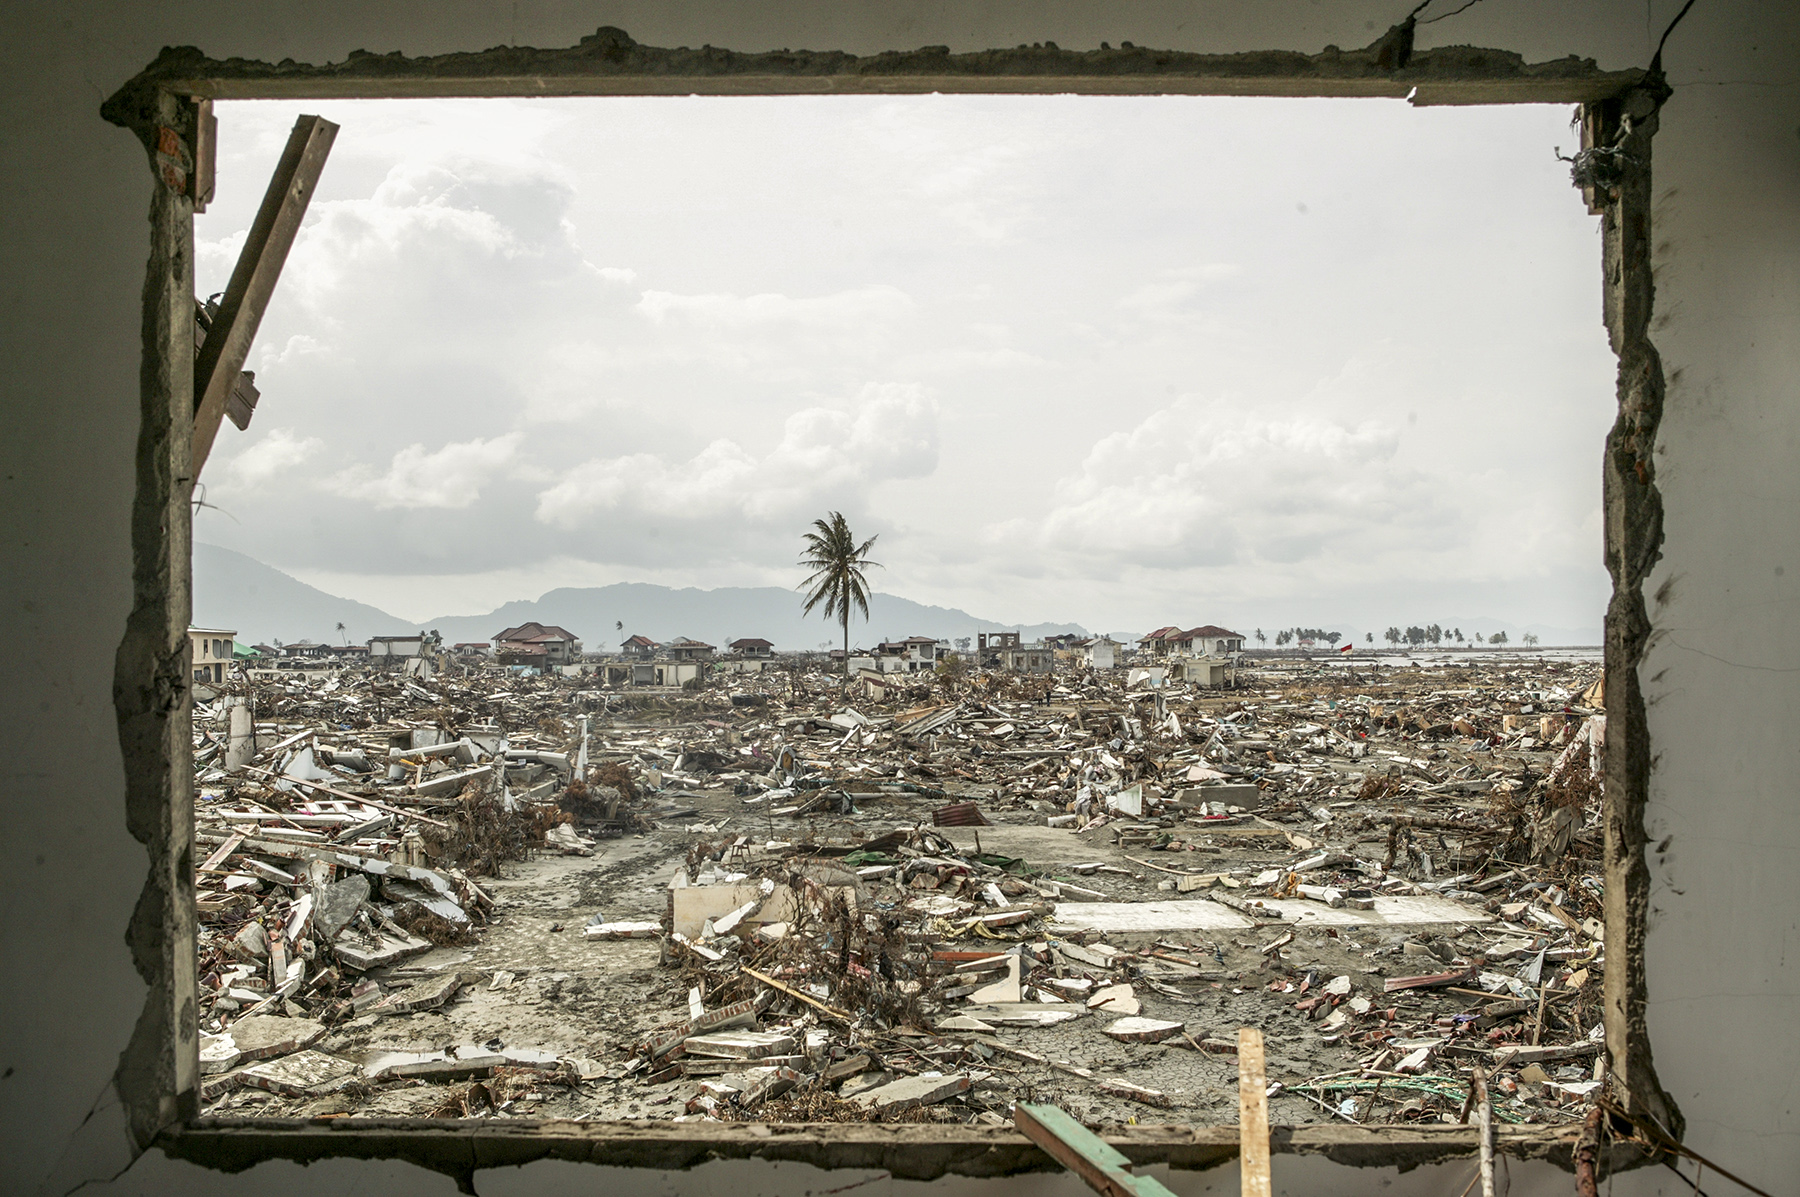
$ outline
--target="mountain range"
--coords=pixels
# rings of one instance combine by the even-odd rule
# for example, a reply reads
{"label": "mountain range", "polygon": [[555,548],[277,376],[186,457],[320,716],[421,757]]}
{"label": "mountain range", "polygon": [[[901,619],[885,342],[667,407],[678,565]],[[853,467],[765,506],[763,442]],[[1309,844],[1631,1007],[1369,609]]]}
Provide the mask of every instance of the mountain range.
{"label": "mountain range", "polygon": [[[194,624],[233,630],[242,643],[307,640],[358,643],[375,636],[437,630],[447,643],[485,641],[504,628],[531,621],[560,625],[582,639],[588,651],[605,651],[633,633],[664,642],[684,635],[722,647],[737,638],[760,637],[787,651],[842,644],[839,624],[803,614],[797,592],[775,587],[675,588],[643,583],[618,583],[602,587],[557,588],[534,600],[514,600],[483,616],[449,616],[418,622],[400,619],[372,606],[326,593],[243,553],[197,542],[193,551]],[[980,618],[959,609],[928,605],[877,592],[869,597],[870,619],[852,619],[852,646],[919,634],[952,640],[982,631],[1016,630],[1028,641],[1059,634],[1087,634],[1080,625],[1069,623],[1020,624]]]}
{"label": "mountain range", "polygon": [[[590,651],[607,651],[628,635],[641,634],[662,642],[686,635],[721,647],[740,637],[762,637],[785,651],[840,644],[838,625],[803,615],[798,593],[777,587],[674,588],[644,583],[617,583],[603,587],[557,588],[534,600],[515,600],[483,615],[444,616],[426,621],[409,621],[355,600],[331,595],[244,554],[210,544],[194,544],[194,624],[234,630],[247,643],[306,640],[360,643],[373,636],[437,630],[448,643],[488,640],[503,628],[531,621],[561,625],[580,637]],[[880,640],[921,634],[951,641],[983,631],[1015,630],[1028,641],[1055,634],[1089,634],[1075,623],[1020,624],[978,617],[960,609],[921,604],[895,595],[877,593],[870,596],[870,620],[852,620],[852,645],[870,646]],[[1536,633],[1544,646],[1600,645],[1601,629],[1524,625],[1481,617],[1442,619],[1442,626],[1486,633],[1504,630],[1515,647],[1521,645],[1524,632]],[[1387,648],[1380,629],[1324,624],[1362,648],[1365,632],[1373,632],[1376,648]],[[1251,624],[1232,625],[1256,647]],[[1131,644],[1141,633],[1111,632],[1113,638]],[[1271,649],[1278,628],[1264,627]]]}

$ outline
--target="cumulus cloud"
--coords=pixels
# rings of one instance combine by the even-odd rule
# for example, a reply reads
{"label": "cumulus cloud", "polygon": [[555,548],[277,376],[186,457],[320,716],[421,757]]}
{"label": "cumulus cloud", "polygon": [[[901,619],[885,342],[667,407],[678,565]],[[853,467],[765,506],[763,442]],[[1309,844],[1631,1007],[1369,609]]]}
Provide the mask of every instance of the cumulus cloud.
{"label": "cumulus cloud", "polygon": [[657,454],[641,453],[586,461],[538,495],[536,516],[542,522],[571,530],[598,516],[628,511],[687,521],[712,520],[735,516],[756,524],[805,514],[825,499],[851,506],[880,481],[928,476],[937,466],[939,447],[935,404],[917,386],[890,384],[864,387],[853,412],[815,406],[793,413],[785,420],[782,438],[765,456],[757,457],[731,439],[717,438],[687,461],[672,461]]}
{"label": "cumulus cloud", "polygon": [[[738,101],[651,99],[326,104],[344,129],[251,357],[264,398],[250,434],[226,430],[213,467],[230,512],[200,511],[209,539],[342,578],[415,575],[433,607],[458,576],[522,570],[669,581],[768,580],[791,568],[798,527],[832,507],[882,538],[885,587],[969,609],[1126,627],[1207,593],[1318,595],[1322,620],[1352,582],[1410,597],[1449,578],[1572,577],[1570,605],[1600,593],[1592,459],[1612,418],[1613,361],[1593,320],[1592,220],[1570,205],[1547,148],[1565,133],[1548,109],[1510,108],[1492,136],[1469,136],[1462,113],[1319,103],[1305,122],[1267,101],[1021,97],[788,97]],[[199,289],[222,289],[299,104],[222,104],[221,193],[196,224]],[[1343,212],[1293,210],[1332,178]],[[1230,404],[1175,397],[1202,389]],[[1469,219],[1493,232],[1469,245]]]}
{"label": "cumulus cloud", "polygon": [[263,438],[237,454],[224,469],[231,489],[251,490],[259,487],[285,472],[304,463],[325,445],[318,437],[297,437],[291,429],[282,427],[270,430]]}
{"label": "cumulus cloud", "polygon": [[386,472],[374,476],[367,466],[350,467],[329,478],[326,488],[343,497],[371,502],[377,509],[410,508],[464,509],[479,501],[482,485],[513,460],[522,434],[512,433],[494,438],[447,444],[433,453],[417,442],[395,453]]}
{"label": "cumulus cloud", "polygon": [[643,291],[635,309],[664,344],[664,360],[703,360],[729,369],[766,368],[806,371],[815,370],[821,358],[843,361],[864,361],[893,347],[915,317],[915,303],[904,291],[889,285],[871,285],[815,295],[703,293],[685,294],[653,289]]}
{"label": "cumulus cloud", "polygon": [[1264,418],[1231,402],[1184,398],[1153,413],[1131,429],[1103,437],[1092,446],[1077,472],[1059,481],[1051,507],[1036,527],[1016,521],[1000,530],[1004,538],[1031,529],[1036,543],[1102,562],[1127,562],[1167,569],[1262,562],[1293,563],[1322,555],[1342,538],[1381,532],[1421,533],[1444,518],[1436,489],[1419,473],[1396,463],[1399,433],[1376,422],[1348,424],[1315,415],[1290,412]]}
{"label": "cumulus cloud", "polygon": [[1123,295],[1117,302],[1118,308],[1130,317],[1156,322],[1177,322],[1191,320],[1201,312],[1196,303],[1218,282],[1240,274],[1240,267],[1227,263],[1213,263],[1200,266],[1163,270],[1158,278],[1142,284]]}
{"label": "cumulus cloud", "polygon": [[646,317],[658,324],[674,319],[686,319],[694,324],[739,330],[786,326],[839,330],[859,328],[871,320],[895,319],[911,311],[912,303],[904,293],[892,286],[869,286],[822,296],[795,298],[780,293],[764,293],[745,296],[717,293],[687,295],[657,290],[644,291],[638,305]]}

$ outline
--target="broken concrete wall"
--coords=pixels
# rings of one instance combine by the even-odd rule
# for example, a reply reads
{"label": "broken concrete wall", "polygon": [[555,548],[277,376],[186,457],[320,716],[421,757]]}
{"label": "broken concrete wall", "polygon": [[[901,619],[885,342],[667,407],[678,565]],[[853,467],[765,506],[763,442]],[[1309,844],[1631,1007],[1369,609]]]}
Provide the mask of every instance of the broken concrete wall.
{"label": "broken concrete wall", "polygon": [[[345,1],[269,11],[211,2],[156,8],[102,1],[22,10],[6,43],[9,179],[0,206],[6,232],[5,402],[0,407],[5,542],[0,582],[12,634],[0,696],[0,785],[7,796],[0,982],[0,1159],[9,1191],[64,1190],[126,1165],[124,1124],[109,1084],[144,1006],[145,988],[123,939],[151,863],[128,827],[112,669],[133,605],[133,512],[150,178],[141,147],[96,114],[101,97],[170,45],[197,44],[216,57],[337,61],[354,49],[432,54],[508,43],[569,46],[602,24],[620,25],[645,45],[839,49],[864,54],[942,43],[958,51],[1049,41],[1084,50],[1105,41],[1211,52],[1369,45],[1411,5],[1228,2],[1111,4],[744,3],[450,3],[425,11]],[[1661,114],[1655,150],[1653,255],[1658,305],[1650,327],[1667,389],[1652,465],[1665,508],[1662,552],[1644,597],[1650,633],[1640,677],[1650,735],[1648,1025],[1662,1082],[1687,1114],[1690,1143],[1771,1190],[1800,1171],[1800,1125],[1782,1095],[1800,1060],[1791,934],[1792,778],[1800,773],[1792,729],[1800,687],[1790,628],[1800,608],[1793,555],[1800,486],[1791,467],[1800,421],[1792,380],[1800,375],[1800,93],[1790,78],[1800,50],[1800,15],[1771,1],[1697,6],[1671,41],[1666,63],[1676,94]],[[1619,3],[1580,6],[1512,0],[1418,29],[1419,46],[1467,43],[1508,48],[1534,62],[1577,53],[1613,70],[1647,64],[1651,36],[1679,5]],[[239,1175],[212,1173],[150,1155],[114,1191],[276,1194],[334,1186],[401,1194],[452,1192],[449,1180],[394,1162],[269,1163]],[[801,1167],[736,1162],[677,1176],[606,1176],[616,1188],[779,1190],[831,1186]],[[1462,1169],[1361,1172],[1316,1160],[1291,1164],[1316,1192],[1441,1192],[1463,1184]],[[571,1164],[483,1174],[482,1192],[590,1190],[599,1176]],[[1543,1167],[1515,1169],[1516,1191],[1564,1191],[1568,1179]],[[1620,1177],[1616,1193],[1687,1191],[1665,1172]],[[937,1183],[960,1193],[1073,1182],[1038,1178]],[[1179,1192],[1234,1189],[1235,1177],[1218,1173],[1167,1177]]]}

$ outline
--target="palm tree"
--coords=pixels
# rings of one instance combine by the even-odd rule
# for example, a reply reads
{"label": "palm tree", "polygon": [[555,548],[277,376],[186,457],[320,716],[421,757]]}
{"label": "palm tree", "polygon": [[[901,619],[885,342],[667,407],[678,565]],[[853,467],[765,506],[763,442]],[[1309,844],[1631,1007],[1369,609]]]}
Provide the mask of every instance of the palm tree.
{"label": "palm tree", "polygon": [[799,564],[814,571],[799,587],[811,587],[802,613],[809,613],[821,604],[825,618],[837,617],[843,626],[846,676],[849,672],[848,645],[848,624],[853,606],[868,618],[868,584],[863,572],[866,567],[882,567],[866,557],[878,537],[871,537],[859,546],[841,512],[831,512],[829,519],[814,520],[815,531],[804,534],[806,547]]}

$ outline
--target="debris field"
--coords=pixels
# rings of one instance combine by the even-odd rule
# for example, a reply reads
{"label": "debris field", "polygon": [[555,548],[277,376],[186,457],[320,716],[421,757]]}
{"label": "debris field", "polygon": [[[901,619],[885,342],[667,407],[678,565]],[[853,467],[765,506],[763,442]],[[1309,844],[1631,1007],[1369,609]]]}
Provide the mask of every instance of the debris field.
{"label": "debris field", "polygon": [[1232,689],[1126,687],[1130,671],[910,678],[875,697],[811,662],[662,692],[596,690],[588,679],[471,668],[420,680],[366,667],[227,683],[194,710],[199,1001],[204,1112],[218,1114],[805,1121],[898,1120],[1010,1124],[1016,1103],[1053,1101],[1087,1124],[1236,1121],[1238,1028],[1264,1035],[1272,1122],[1441,1123],[1467,1119],[1475,1069],[1491,1075],[1494,1117],[1510,1124],[1580,1121],[1601,1078],[1600,780],[1605,728],[1598,662],[1519,652],[1341,660],[1249,659]]}

